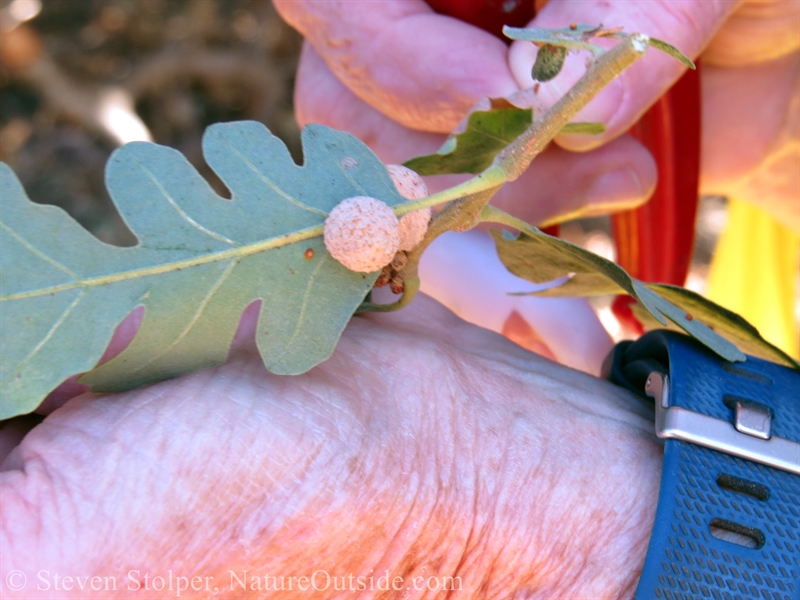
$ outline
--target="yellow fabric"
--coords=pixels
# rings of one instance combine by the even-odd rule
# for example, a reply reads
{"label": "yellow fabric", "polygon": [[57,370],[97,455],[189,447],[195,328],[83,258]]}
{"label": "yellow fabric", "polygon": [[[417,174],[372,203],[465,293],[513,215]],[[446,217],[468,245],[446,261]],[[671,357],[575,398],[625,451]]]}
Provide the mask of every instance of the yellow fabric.
{"label": "yellow fabric", "polygon": [[763,337],[795,358],[800,358],[800,341],[795,313],[798,273],[800,269],[800,237],[758,208],[748,203],[731,199],[728,205],[728,220],[724,231],[718,242],[710,268],[707,296],[715,302],[741,315],[757,328]]}

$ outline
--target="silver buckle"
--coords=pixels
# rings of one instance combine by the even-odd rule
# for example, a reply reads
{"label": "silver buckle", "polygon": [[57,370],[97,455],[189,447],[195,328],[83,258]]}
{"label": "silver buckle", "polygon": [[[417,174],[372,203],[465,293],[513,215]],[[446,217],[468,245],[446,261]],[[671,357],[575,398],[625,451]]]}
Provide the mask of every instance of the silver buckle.
{"label": "silver buckle", "polygon": [[737,401],[735,408],[735,424],[686,409],[669,405],[669,381],[666,375],[654,370],[648,377],[644,392],[655,400],[656,432],[659,438],[670,438],[692,443],[796,474],[800,476],[800,444],[787,439],[771,435],[771,416],[768,409],[759,404]]}

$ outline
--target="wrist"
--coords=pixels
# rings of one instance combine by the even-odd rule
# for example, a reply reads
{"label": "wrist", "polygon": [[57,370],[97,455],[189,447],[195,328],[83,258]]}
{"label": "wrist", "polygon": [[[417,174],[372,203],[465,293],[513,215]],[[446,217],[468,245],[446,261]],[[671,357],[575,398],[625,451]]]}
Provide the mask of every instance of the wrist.
{"label": "wrist", "polygon": [[[577,396],[570,390],[568,398],[546,393],[547,381],[539,391],[524,419],[517,414],[514,420],[515,435],[498,438],[498,444],[508,444],[495,507],[490,514],[495,515],[493,547],[485,552],[494,568],[487,583],[494,585],[499,596],[529,593],[546,597],[633,597],[649,540],[656,506],[663,451],[651,432],[652,420],[625,411],[638,401],[603,382],[587,377]],[[478,471],[492,473],[488,464]],[[495,565],[509,565],[505,573]]]}
{"label": "wrist", "polygon": [[428,423],[451,423],[450,427],[430,429],[428,441],[418,455],[427,457],[427,476],[419,475],[417,481],[424,480],[395,540],[410,540],[393,570],[407,581],[421,575],[456,576],[467,594],[509,597],[522,593],[551,597],[632,597],[650,537],[660,478],[662,451],[652,432],[652,416],[640,413],[641,402],[611,384],[539,361],[524,377],[514,376],[517,371],[494,364],[491,384],[470,382],[458,396],[468,399],[443,409],[441,403],[430,406],[423,420]]}
{"label": "wrist", "polygon": [[[328,491],[317,496],[321,510],[291,520],[280,539],[288,547],[306,547],[305,560],[270,566],[270,572],[295,572],[297,564],[314,565],[311,571],[331,565],[330,576],[380,577],[388,572],[389,579],[410,587],[430,580],[474,596],[512,597],[517,593],[554,597],[632,597],[650,537],[663,455],[652,431],[652,416],[640,412],[642,404],[625,391],[603,381],[537,360],[528,372],[495,362],[486,369],[472,369],[456,382],[428,381],[369,407],[354,447],[360,449],[327,472],[334,474],[317,488]],[[327,498],[349,498],[345,504],[327,503]],[[287,552],[269,552],[273,557],[287,556]],[[443,366],[430,373],[451,372]]]}

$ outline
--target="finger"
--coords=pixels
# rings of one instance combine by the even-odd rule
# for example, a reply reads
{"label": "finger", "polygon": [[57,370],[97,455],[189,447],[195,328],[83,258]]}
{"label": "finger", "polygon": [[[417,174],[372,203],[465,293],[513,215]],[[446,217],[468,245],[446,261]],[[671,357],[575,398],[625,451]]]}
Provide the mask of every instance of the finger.
{"label": "finger", "polygon": [[[656,183],[656,166],[650,154],[633,138],[624,136],[588,154],[579,155],[551,146],[538,156],[521,178],[501,189],[493,200],[493,204],[529,222],[538,224],[574,216],[603,214],[639,205],[649,197]],[[312,47],[305,46],[298,69],[295,96],[296,115],[301,126],[313,122],[348,131],[369,145],[385,163],[400,163],[413,157],[434,152],[444,143],[445,136],[409,130],[367,105],[348,90],[331,72]],[[463,180],[465,176],[438,176],[428,179],[430,192],[435,192]]]}
{"label": "finger", "polygon": [[436,14],[421,0],[383,0],[379,2],[320,2],[289,0],[277,0],[275,4],[282,16],[303,34],[335,74],[353,93],[380,112],[413,129],[445,133],[450,132],[473,104],[483,96],[500,97],[516,91],[517,85],[509,69],[506,44],[489,33],[452,18]]}
{"label": "finger", "polygon": [[653,158],[640,142],[625,134],[600,148],[584,154],[576,154],[554,145],[548,147],[519,179],[501,189],[492,200],[492,204],[530,223],[545,226],[577,218],[603,215],[640,206],[652,195],[657,179],[657,169]]}
{"label": "finger", "polygon": [[[738,3],[734,1],[710,2],[704,0],[633,2],[622,0],[611,2],[596,0],[553,0],[546,5],[533,21],[533,25],[547,28],[564,27],[571,23],[602,24],[608,27],[622,26],[627,33],[641,32],[672,44],[689,57],[697,57]],[[556,140],[562,147],[572,150],[587,150],[596,147],[621,134],[637,121],[644,111],[672,85],[685,69],[678,61],[650,47],[646,56],[624,72],[585,107],[576,117],[575,121],[596,121],[606,124],[606,132],[599,136],[561,136]],[[541,106],[551,107],[584,73],[587,53],[570,54],[561,73],[552,81],[540,84],[537,95]],[[537,51],[536,46],[528,42],[514,42],[509,54],[509,64],[520,86],[526,88],[535,85],[530,73]]]}
{"label": "finger", "polygon": [[706,66],[703,72],[703,131],[701,192],[710,194],[725,195],[752,202],[764,209],[790,229],[800,231],[800,203],[797,198],[800,187],[800,53],[796,53],[769,62],[732,69]]}
{"label": "finger", "polygon": [[425,251],[420,266],[421,289],[469,322],[505,335],[518,343],[525,342],[525,347],[569,366],[595,375],[599,374],[602,360],[611,349],[612,341],[586,300],[577,298],[544,298],[512,296],[508,293],[530,291],[537,286],[511,274],[499,260],[493,242],[486,232],[472,231],[463,234],[447,233],[441,236]]}
{"label": "finger", "polygon": [[442,135],[417,131],[407,128],[373,108],[353,94],[331,71],[313,47],[307,41],[303,47],[296,75],[296,85],[294,93],[295,116],[301,128],[311,122],[350,132],[374,149],[380,149],[379,155],[385,163],[401,163],[411,157],[436,151],[446,139]]}
{"label": "finger", "polygon": [[[130,312],[117,326],[107,347],[97,364],[101,364],[110,360],[122,352],[130,344],[139,328],[144,314],[144,307],[139,307]],[[67,401],[89,391],[89,387],[76,381],[83,374],[77,374],[68,378],[46,396],[35,412],[41,415],[47,415],[64,405]]]}
{"label": "finger", "polygon": [[741,4],[724,24],[703,54],[704,65],[710,65],[730,67],[749,65],[777,59],[797,51],[800,47],[799,23],[800,3],[796,0],[749,0]]}

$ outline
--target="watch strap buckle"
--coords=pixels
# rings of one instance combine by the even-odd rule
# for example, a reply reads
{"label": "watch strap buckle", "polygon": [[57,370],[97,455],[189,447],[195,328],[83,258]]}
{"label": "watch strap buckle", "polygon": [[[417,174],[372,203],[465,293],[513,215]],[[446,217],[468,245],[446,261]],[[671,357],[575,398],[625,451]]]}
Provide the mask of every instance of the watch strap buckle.
{"label": "watch strap buckle", "polygon": [[654,398],[655,410],[656,433],[659,438],[680,440],[723,452],[795,474],[800,475],[800,443],[776,436],[770,435],[771,416],[768,408],[754,402],[736,401],[733,423],[705,415],[685,408],[669,405],[669,376],[658,371],[652,371],[648,377],[645,386],[645,394]]}

